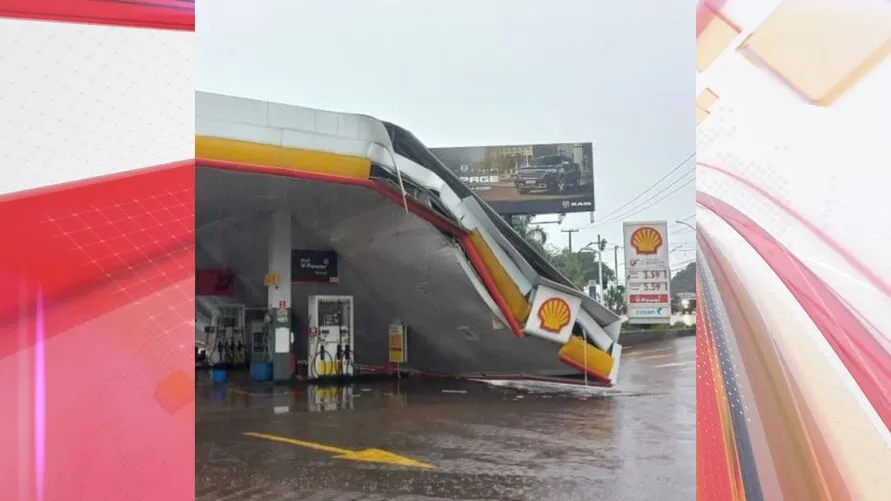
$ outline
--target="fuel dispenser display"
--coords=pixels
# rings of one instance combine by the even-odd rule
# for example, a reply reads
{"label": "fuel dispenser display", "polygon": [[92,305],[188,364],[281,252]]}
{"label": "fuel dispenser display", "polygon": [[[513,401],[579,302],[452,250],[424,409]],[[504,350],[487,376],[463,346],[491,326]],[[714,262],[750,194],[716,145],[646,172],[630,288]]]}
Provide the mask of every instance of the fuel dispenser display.
{"label": "fuel dispenser display", "polygon": [[313,379],[342,376],[353,376],[355,372],[353,296],[309,296],[308,377]]}

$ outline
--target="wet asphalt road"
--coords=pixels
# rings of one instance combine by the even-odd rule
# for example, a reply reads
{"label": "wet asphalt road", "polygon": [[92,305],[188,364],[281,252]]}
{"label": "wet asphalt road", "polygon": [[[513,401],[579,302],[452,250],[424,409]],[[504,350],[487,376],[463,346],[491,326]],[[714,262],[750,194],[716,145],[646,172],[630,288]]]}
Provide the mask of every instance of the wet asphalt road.
{"label": "wet asphalt road", "polygon": [[[199,375],[196,409],[196,499],[201,500],[325,501],[562,500],[670,501],[695,499],[695,341],[693,337],[630,347],[623,360],[620,385],[608,391],[579,388],[566,392],[535,384],[521,390],[468,382],[416,380],[362,383],[337,391],[304,386],[291,389],[239,382],[235,377],[229,384],[214,386]],[[338,454],[375,448],[432,465],[432,469],[340,459]],[[301,441],[295,445],[242,434],[247,432]]]}

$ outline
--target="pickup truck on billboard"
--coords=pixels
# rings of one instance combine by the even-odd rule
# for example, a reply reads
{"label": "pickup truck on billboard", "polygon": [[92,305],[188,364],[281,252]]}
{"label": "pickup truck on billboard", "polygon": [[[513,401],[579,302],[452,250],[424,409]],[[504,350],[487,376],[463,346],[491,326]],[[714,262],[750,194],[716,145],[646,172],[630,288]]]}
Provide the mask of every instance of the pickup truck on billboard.
{"label": "pickup truck on billboard", "polygon": [[519,194],[527,194],[536,191],[559,195],[576,188],[580,185],[581,177],[581,169],[578,163],[573,162],[571,158],[563,155],[550,155],[536,158],[531,165],[520,166],[517,170],[515,180],[515,186]]}

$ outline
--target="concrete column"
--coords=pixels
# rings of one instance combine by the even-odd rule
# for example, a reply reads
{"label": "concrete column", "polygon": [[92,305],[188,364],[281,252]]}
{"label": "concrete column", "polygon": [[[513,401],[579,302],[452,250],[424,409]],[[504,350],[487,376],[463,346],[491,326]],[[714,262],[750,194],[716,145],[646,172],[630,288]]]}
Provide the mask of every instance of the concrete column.
{"label": "concrete column", "polygon": [[267,304],[270,309],[288,308],[287,324],[274,324],[274,331],[270,340],[272,347],[273,377],[275,381],[287,381],[290,377],[291,342],[290,342],[292,299],[291,272],[291,234],[292,222],[290,213],[277,212],[272,215],[271,228],[269,243],[269,273],[278,273],[280,277],[280,285],[268,287]]}

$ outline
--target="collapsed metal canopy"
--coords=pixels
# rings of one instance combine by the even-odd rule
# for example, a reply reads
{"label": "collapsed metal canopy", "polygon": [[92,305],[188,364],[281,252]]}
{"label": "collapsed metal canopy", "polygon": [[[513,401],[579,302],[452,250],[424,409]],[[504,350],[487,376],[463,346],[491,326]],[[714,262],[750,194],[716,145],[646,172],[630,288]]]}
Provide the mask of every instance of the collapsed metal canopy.
{"label": "collapsed metal canopy", "polygon": [[406,130],[365,116],[333,113],[198,92],[196,99],[197,128],[196,221],[198,266],[225,266],[238,269],[240,298],[247,304],[264,304],[269,213],[283,210],[292,213],[294,248],[332,248],[343,262],[342,283],[293,287],[295,308],[310,294],[353,294],[357,304],[357,357],[385,357],[386,326],[398,318],[413,328],[412,365],[421,370],[465,374],[494,373],[560,374],[574,371],[559,360],[575,366],[567,346],[534,336],[530,318],[535,295],[555,294],[577,304],[569,330],[583,333],[595,357],[587,355],[583,368],[606,382],[614,382],[620,349],[616,342],[621,320],[572,286]]}

